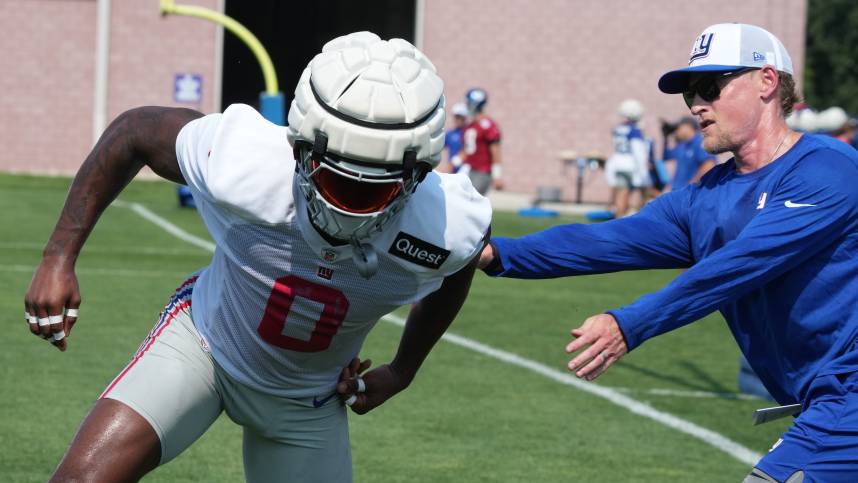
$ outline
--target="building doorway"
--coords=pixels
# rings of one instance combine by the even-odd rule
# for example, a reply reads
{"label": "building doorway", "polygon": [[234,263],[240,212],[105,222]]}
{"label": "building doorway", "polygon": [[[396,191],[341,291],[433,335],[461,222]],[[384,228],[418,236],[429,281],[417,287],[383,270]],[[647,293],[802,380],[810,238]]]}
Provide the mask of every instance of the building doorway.
{"label": "building doorway", "polygon": [[[287,111],[300,75],[306,65],[327,41],[341,35],[360,30],[372,31],[384,39],[396,37],[414,42],[416,1],[388,0],[376,0],[365,2],[350,0],[321,0],[298,2],[285,2],[281,0],[258,0],[252,1],[226,0],[225,14],[235,19],[254,33],[269,53],[276,71],[280,90],[285,94]],[[233,103],[242,102],[258,108],[259,94],[264,91],[264,82],[260,68],[251,51],[234,35],[225,32],[223,46],[222,83],[221,99],[223,108]]]}

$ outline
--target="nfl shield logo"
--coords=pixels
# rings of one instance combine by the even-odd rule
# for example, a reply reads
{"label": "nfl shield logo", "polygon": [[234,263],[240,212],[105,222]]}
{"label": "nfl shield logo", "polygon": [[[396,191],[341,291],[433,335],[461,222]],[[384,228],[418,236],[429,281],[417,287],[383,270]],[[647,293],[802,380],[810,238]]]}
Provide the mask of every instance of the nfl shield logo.
{"label": "nfl shield logo", "polygon": [[337,252],[335,250],[329,249],[323,249],[322,252],[322,256],[324,260],[328,262],[332,262],[336,260],[337,256]]}

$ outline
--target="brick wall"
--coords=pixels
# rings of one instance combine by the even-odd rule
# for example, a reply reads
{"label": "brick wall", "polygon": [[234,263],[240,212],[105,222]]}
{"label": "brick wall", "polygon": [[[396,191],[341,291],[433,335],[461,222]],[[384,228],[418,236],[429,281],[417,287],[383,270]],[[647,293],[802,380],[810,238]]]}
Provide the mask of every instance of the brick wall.
{"label": "brick wall", "polygon": [[[709,24],[738,21],[763,26],[780,38],[792,56],[800,80],[803,69],[806,11],[806,0],[723,0],[716,2],[693,2],[685,0],[574,0],[426,0],[423,49],[436,65],[445,81],[449,104],[461,99],[468,87],[481,86],[489,92],[488,114],[497,120],[503,131],[504,178],[509,191],[535,193],[537,186],[562,186],[564,199],[572,199],[576,170],[564,171],[558,153],[565,150],[610,152],[610,129],[619,121],[615,109],[624,98],[639,99],[646,107],[645,132],[659,138],[658,117],[673,119],[688,113],[680,97],[660,94],[656,82],[664,71],[684,65],[695,37]],[[584,201],[605,201],[609,193],[600,174],[585,176]]]}
{"label": "brick wall", "polygon": [[[730,21],[752,22],[775,32],[791,53],[800,78],[803,66],[806,10],[806,0],[725,0],[703,3],[684,0],[425,0],[423,47],[444,77],[449,102],[459,101],[468,88],[481,85],[491,94],[487,112],[499,122],[504,134],[505,180],[510,191],[534,194],[538,186],[562,187],[565,200],[574,197],[575,169],[564,170],[558,154],[565,150],[610,152],[610,129],[618,120],[615,110],[622,98],[635,97],[646,105],[645,131],[657,138],[659,117],[673,119],[687,112],[680,98],[659,93],[655,84],[663,71],[683,65],[693,40],[708,24]],[[96,0],[1,0],[0,9],[0,121],[0,170],[72,174],[91,148],[95,58]],[[211,113],[217,104],[213,96],[216,26],[206,21],[184,17],[160,17],[157,0],[112,0],[107,119],[131,107],[148,104],[173,105],[173,75],[180,72],[203,74],[203,100],[198,109]],[[603,201],[608,197],[601,173],[585,176],[584,201]],[[191,4],[215,8],[218,0],[192,0]]]}
{"label": "brick wall", "polygon": [[[97,4],[95,0],[1,0],[0,6],[0,116],[0,171],[73,174],[92,147]],[[187,105],[210,113],[216,104],[212,95],[215,53],[215,26],[209,22],[183,17],[160,17],[157,0],[112,0],[111,6],[109,67],[107,117],[109,121],[128,108],[146,104],[179,105],[173,101],[173,75],[179,72],[203,74],[203,99],[201,105]],[[195,5],[216,8],[217,0],[193,0]]]}
{"label": "brick wall", "polygon": [[92,135],[91,130],[93,91],[96,10],[94,1],[4,0],[0,2],[0,81],[0,166],[4,170],[46,172],[57,172],[72,159],[78,161],[88,148]]}

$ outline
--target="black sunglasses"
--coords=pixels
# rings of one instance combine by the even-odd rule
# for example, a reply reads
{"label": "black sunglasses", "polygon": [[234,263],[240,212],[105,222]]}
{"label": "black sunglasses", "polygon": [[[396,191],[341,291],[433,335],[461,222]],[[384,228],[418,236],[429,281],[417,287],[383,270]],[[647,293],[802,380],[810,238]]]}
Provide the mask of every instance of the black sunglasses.
{"label": "black sunglasses", "polygon": [[756,69],[757,68],[746,68],[740,70],[724,72],[700,77],[697,81],[689,85],[687,90],[682,93],[686,105],[691,108],[697,94],[706,102],[712,102],[720,96],[722,85],[720,81],[734,77]]}

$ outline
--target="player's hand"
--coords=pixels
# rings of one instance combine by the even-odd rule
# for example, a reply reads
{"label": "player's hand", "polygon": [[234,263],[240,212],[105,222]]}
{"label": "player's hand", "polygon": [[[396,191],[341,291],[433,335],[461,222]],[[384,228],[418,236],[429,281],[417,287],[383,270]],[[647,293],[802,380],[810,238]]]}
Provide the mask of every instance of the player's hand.
{"label": "player's hand", "polygon": [[615,318],[609,314],[599,314],[586,319],[582,326],[571,331],[574,340],[566,346],[566,352],[571,353],[585,349],[567,364],[568,369],[576,373],[577,377],[591,381],[597,378],[609,367],[621,357],[629,351],[623,335]]}
{"label": "player's hand", "polygon": [[25,316],[31,333],[48,340],[61,351],[65,351],[67,347],[67,339],[77,319],[77,314],[81,301],[78,282],[74,271],[73,262],[63,259],[45,258],[38,267],[25,297]]}
{"label": "player's hand", "polygon": [[390,365],[386,364],[363,374],[369,367],[372,361],[366,360],[362,362],[356,358],[341,372],[340,381],[337,386],[337,392],[340,398],[348,404],[355,413],[364,414],[379,406],[393,396],[407,387],[409,381],[405,381]]}
{"label": "player's hand", "polygon": [[486,243],[479,257],[477,268],[480,269],[484,269],[494,261],[496,255],[495,254],[493,245],[490,243]]}
{"label": "player's hand", "polygon": [[493,181],[493,189],[497,190],[499,191],[504,189],[504,184],[503,180],[499,178],[495,178]]}

